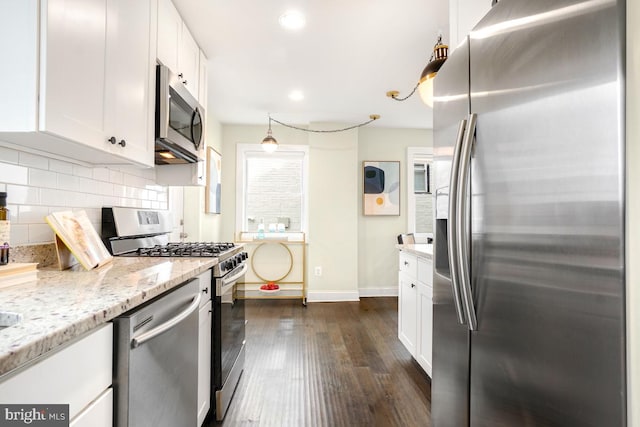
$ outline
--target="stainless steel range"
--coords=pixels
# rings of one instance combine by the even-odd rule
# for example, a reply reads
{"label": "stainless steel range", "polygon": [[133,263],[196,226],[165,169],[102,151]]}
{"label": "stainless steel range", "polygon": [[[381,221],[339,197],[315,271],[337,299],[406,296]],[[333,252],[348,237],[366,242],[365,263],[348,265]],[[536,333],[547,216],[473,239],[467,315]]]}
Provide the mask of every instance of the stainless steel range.
{"label": "stainless steel range", "polygon": [[168,211],[119,207],[104,207],[102,211],[102,238],[109,251],[115,256],[140,257],[210,257],[217,258],[219,262],[213,267],[211,288],[215,291],[212,297],[213,314],[212,331],[212,369],[211,382],[213,391],[211,404],[217,420],[223,419],[244,368],[245,340],[245,316],[243,300],[237,298],[237,284],[243,277],[248,268],[248,255],[241,247],[229,242],[220,243],[204,242],[185,243],[181,242],[169,242],[172,221]]}

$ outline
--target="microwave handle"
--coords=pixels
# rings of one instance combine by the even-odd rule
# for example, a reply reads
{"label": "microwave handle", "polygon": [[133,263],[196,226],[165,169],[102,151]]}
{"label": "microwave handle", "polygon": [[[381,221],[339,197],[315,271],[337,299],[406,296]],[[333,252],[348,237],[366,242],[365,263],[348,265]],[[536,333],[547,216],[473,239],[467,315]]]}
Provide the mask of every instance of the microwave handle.
{"label": "microwave handle", "polygon": [[[204,129],[204,118],[203,113],[199,107],[196,107],[192,115],[191,120],[190,126],[191,134],[191,138],[195,145],[196,149],[199,149],[205,134]],[[194,134],[194,123],[199,115],[202,126],[202,131],[198,140],[196,142],[196,138]]]}

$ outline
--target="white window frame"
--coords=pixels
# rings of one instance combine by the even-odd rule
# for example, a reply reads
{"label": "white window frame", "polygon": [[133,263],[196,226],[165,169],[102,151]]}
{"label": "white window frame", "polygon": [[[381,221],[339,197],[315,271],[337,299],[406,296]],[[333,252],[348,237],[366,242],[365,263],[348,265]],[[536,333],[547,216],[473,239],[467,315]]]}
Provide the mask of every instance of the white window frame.
{"label": "white window frame", "polygon": [[[415,207],[416,203],[414,189],[414,163],[419,163],[425,159],[430,162],[433,168],[433,147],[407,147],[407,165],[406,169],[407,177],[407,229],[409,233],[415,233],[416,227],[416,212]],[[433,181],[431,184],[433,194]]]}
{"label": "white window frame", "polygon": [[277,151],[273,153],[265,153],[260,144],[253,144],[241,143],[236,145],[236,219],[235,223],[236,235],[247,230],[245,206],[245,198],[247,182],[246,166],[246,154],[251,152],[264,153],[265,156],[273,155],[277,156],[278,152],[303,152],[302,190],[303,198],[301,217],[301,228],[303,233],[308,234],[308,208],[309,160],[309,147],[304,145],[286,145],[280,144]]}

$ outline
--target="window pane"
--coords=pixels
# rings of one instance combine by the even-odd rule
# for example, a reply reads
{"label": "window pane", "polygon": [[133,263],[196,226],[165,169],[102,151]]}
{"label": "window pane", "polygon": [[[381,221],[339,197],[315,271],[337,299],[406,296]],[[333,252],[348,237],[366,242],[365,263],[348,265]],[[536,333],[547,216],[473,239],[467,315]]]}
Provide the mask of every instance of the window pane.
{"label": "window pane", "polygon": [[262,220],[266,230],[270,224],[290,222],[287,231],[302,231],[303,199],[303,153],[297,152],[281,152],[268,154],[248,152],[246,156],[246,172],[245,207],[247,231],[257,231],[258,225]]}

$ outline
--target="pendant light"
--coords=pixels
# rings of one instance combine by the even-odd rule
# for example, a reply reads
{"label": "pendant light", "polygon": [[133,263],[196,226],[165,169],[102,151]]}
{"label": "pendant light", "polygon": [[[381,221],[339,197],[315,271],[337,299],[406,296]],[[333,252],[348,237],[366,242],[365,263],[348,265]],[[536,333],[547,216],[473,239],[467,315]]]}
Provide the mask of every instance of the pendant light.
{"label": "pendant light", "polygon": [[433,80],[437,74],[437,73],[446,60],[448,55],[448,46],[443,44],[442,43],[442,36],[440,35],[435,45],[429,62],[422,72],[418,85],[418,91],[423,102],[428,106],[433,107]]}
{"label": "pendant light", "polygon": [[435,44],[429,61],[422,72],[418,82],[411,92],[405,98],[398,98],[399,92],[395,90],[389,91],[385,95],[396,101],[404,101],[411,97],[416,91],[418,91],[423,102],[428,106],[433,107],[433,80],[448,57],[448,46],[442,43],[442,35],[440,34]]}
{"label": "pendant light", "polygon": [[269,117],[269,128],[268,126],[267,136],[263,139],[261,143],[262,149],[266,152],[274,152],[276,151],[278,147],[278,143],[276,139],[272,136],[271,122],[272,120],[270,116]]}

